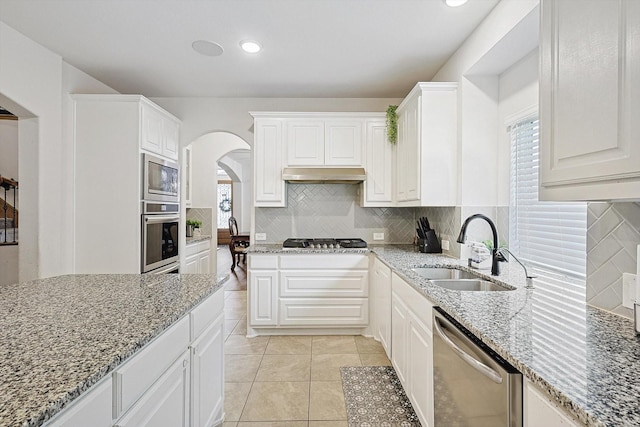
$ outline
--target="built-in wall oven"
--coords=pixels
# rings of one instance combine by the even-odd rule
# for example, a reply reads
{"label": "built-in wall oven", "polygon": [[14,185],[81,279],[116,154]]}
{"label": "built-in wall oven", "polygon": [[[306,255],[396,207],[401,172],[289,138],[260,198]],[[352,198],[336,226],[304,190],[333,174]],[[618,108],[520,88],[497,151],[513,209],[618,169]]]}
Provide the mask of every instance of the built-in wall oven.
{"label": "built-in wall oven", "polygon": [[440,308],[436,307],[433,312],[434,390],[434,427],[523,427],[522,403],[522,374],[502,358]]}
{"label": "built-in wall oven", "polygon": [[151,273],[177,272],[179,261],[179,230],[180,228],[179,203],[162,203],[142,201],[142,236],[141,273],[153,272]]}
{"label": "built-in wall oven", "polygon": [[145,153],[142,156],[142,164],[143,175],[142,180],[143,186],[141,199],[147,201],[154,201],[179,203],[179,167],[177,163],[167,159],[164,159]]}

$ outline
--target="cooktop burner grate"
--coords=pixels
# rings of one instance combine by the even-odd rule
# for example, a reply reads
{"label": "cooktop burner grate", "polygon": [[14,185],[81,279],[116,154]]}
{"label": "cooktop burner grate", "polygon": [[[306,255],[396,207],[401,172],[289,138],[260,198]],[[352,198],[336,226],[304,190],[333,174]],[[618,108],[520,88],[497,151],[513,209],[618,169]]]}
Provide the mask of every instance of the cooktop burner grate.
{"label": "cooktop burner grate", "polygon": [[302,249],[306,248],[311,249],[323,249],[346,248],[367,248],[367,244],[364,240],[357,238],[288,238],[283,244],[283,248],[291,248]]}

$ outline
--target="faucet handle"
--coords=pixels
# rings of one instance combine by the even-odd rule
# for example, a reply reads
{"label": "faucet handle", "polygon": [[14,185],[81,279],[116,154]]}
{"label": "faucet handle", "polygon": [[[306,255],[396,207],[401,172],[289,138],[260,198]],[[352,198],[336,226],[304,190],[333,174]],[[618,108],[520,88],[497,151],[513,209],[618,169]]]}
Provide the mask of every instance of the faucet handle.
{"label": "faucet handle", "polygon": [[496,260],[500,262],[509,262],[507,258],[505,256],[501,249],[498,249],[497,253],[496,251]]}

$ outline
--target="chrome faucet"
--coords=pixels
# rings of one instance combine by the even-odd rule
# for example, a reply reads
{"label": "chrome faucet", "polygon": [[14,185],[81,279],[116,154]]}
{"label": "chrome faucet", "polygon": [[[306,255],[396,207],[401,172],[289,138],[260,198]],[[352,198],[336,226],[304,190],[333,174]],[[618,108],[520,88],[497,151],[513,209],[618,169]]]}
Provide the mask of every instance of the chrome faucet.
{"label": "chrome faucet", "polygon": [[[500,247],[499,252],[506,251],[509,255],[513,257],[513,259],[523,267],[525,273],[526,279],[526,283],[525,288],[529,289],[533,288],[533,279],[537,276],[531,275],[529,274],[525,265],[511,252],[506,248],[501,248]],[[506,258],[503,260],[507,261]]]}
{"label": "chrome faucet", "polygon": [[494,223],[486,216],[482,214],[475,214],[468,217],[463,224],[461,228],[460,233],[458,237],[457,242],[462,244],[465,242],[466,234],[466,230],[470,222],[475,219],[478,218],[484,219],[490,226],[492,231],[493,237],[492,260],[491,275],[496,276],[500,275],[499,269],[499,265],[498,263],[500,259],[498,253],[498,237],[497,230]]}

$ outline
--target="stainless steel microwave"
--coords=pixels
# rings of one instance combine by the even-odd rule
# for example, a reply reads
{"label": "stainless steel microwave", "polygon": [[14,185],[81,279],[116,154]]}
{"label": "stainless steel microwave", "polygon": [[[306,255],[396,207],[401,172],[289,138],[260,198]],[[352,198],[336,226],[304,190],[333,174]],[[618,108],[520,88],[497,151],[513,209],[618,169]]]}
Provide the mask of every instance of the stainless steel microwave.
{"label": "stainless steel microwave", "polygon": [[151,201],[172,202],[179,203],[179,167],[177,163],[167,159],[164,159],[145,153],[142,156],[143,165],[142,166],[143,174],[142,181],[143,185],[142,192],[142,200]]}

